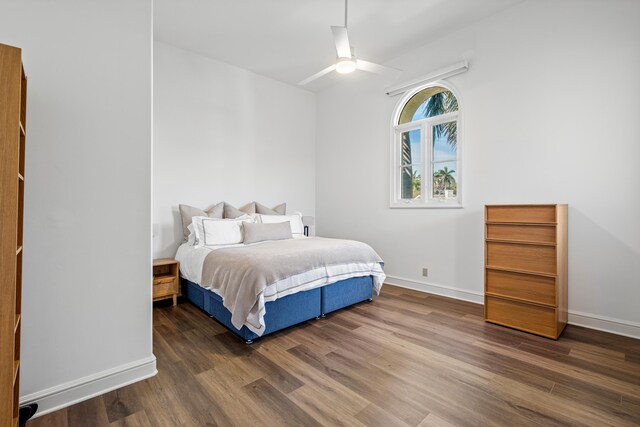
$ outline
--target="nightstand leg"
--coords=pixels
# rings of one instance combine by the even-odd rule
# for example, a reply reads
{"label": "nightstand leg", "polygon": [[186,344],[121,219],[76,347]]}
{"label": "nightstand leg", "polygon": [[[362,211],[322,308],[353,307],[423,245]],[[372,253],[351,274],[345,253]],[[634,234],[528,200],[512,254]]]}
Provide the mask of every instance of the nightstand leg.
{"label": "nightstand leg", "polygon": [[173,297],[173,306],[176,306],[177,304],[177,294],[174,294]]}

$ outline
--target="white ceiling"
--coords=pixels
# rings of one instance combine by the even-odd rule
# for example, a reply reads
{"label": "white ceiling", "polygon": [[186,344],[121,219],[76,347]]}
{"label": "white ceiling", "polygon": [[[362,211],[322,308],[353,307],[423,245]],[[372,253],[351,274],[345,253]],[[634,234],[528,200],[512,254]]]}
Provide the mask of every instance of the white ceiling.
{"label": "white ceiling", "polygon": [[[154,0],[154,38],[286,83],[294,84],[335,62],[336,54],[330,29],[330,25],[344,25],[344,0]],[[358,57],[383,64],[403,53],[502,10],[524,0],[349,0],[349,39]],[[306,87],[311,90],[318,90],[331,83],[332,77],[323,79]]]}

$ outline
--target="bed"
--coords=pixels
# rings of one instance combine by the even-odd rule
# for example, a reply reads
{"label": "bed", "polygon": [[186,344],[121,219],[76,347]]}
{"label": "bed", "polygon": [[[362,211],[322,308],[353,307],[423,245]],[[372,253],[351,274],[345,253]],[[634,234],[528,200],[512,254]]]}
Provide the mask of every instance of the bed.
{"label": "bed", "polygon": [[223,246],[198,246],[188,242],[180,246],[175,258],[180,262],[182,293],[191,302],[250,344],[256,339],[302,322],[321,317],[329,313],[362,301],[372,301],[374,292],[378,294],[385,278],[382,261],[372,248],[358,241],[301,236],[296,236],[292,239]]}

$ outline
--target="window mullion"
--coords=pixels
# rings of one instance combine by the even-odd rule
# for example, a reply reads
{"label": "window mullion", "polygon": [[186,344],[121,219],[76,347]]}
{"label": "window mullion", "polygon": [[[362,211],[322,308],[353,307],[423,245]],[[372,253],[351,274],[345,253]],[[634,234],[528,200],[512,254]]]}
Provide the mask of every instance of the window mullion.
{"label": "window mullion", "polygon": [[420,198],[424,203],[425,187],[424,189],[425,181],[424,177],[425,151],[425,145],[424,125],[420,125],[420,139],[422,158],[420,159],[422,163],[420,173],[420,182],[421,180],[420,189],[421,193]]}
{"label": "window mullion", "polygon": [[429,122],[424,123],[425,143],[425,148],[424,152],[425,160],[425,170],[424,174],[425,184],[425,190],[426,192],[424,201],[428,203],[430,201],[433,189],[432,188],[433,182],[431,175],[431,165],[432,157],[431,148],[433,144],[432,141],[432,126]]}
{"label": "window mullion", "polygon": [[402,124],[395,125],[394,128],[400,130],[405,131],[408,129],[414,129],[418,126],[429,125],[435,125],[457,120],[459,114],[458,110],[453,112],[447,113],[439,115],[433,117],[429,117],[414,121]]}
{"label": "window mullion", "polygon": [[400,165],[400,168],[397,168],[396,173],[396,200],[402,200],[401,194],[402,180],[402,131],[396,131],[396,159],[397,157],[396,165]]}

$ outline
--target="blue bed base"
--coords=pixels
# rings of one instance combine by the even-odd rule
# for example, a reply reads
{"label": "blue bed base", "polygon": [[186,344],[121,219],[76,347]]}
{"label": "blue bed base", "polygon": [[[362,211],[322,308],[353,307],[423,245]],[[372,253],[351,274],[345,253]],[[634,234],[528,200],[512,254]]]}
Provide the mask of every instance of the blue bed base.
{"label": "blue bed base", "polygon": [[[265,304],[266,313],[264,319],[266,327],[264,336],[302,322],[319,317],[331,312],[359,302],[372,299],[373,285],[371,276],[347,279],[318,288],[290,295]],[[182,279],[182,293],[190,301],[244,340],[248,343],[259,337],[245,326],[238,330],[231,322],[231,313],[223,306],[222,298],[213,292],[185,279]]]}

